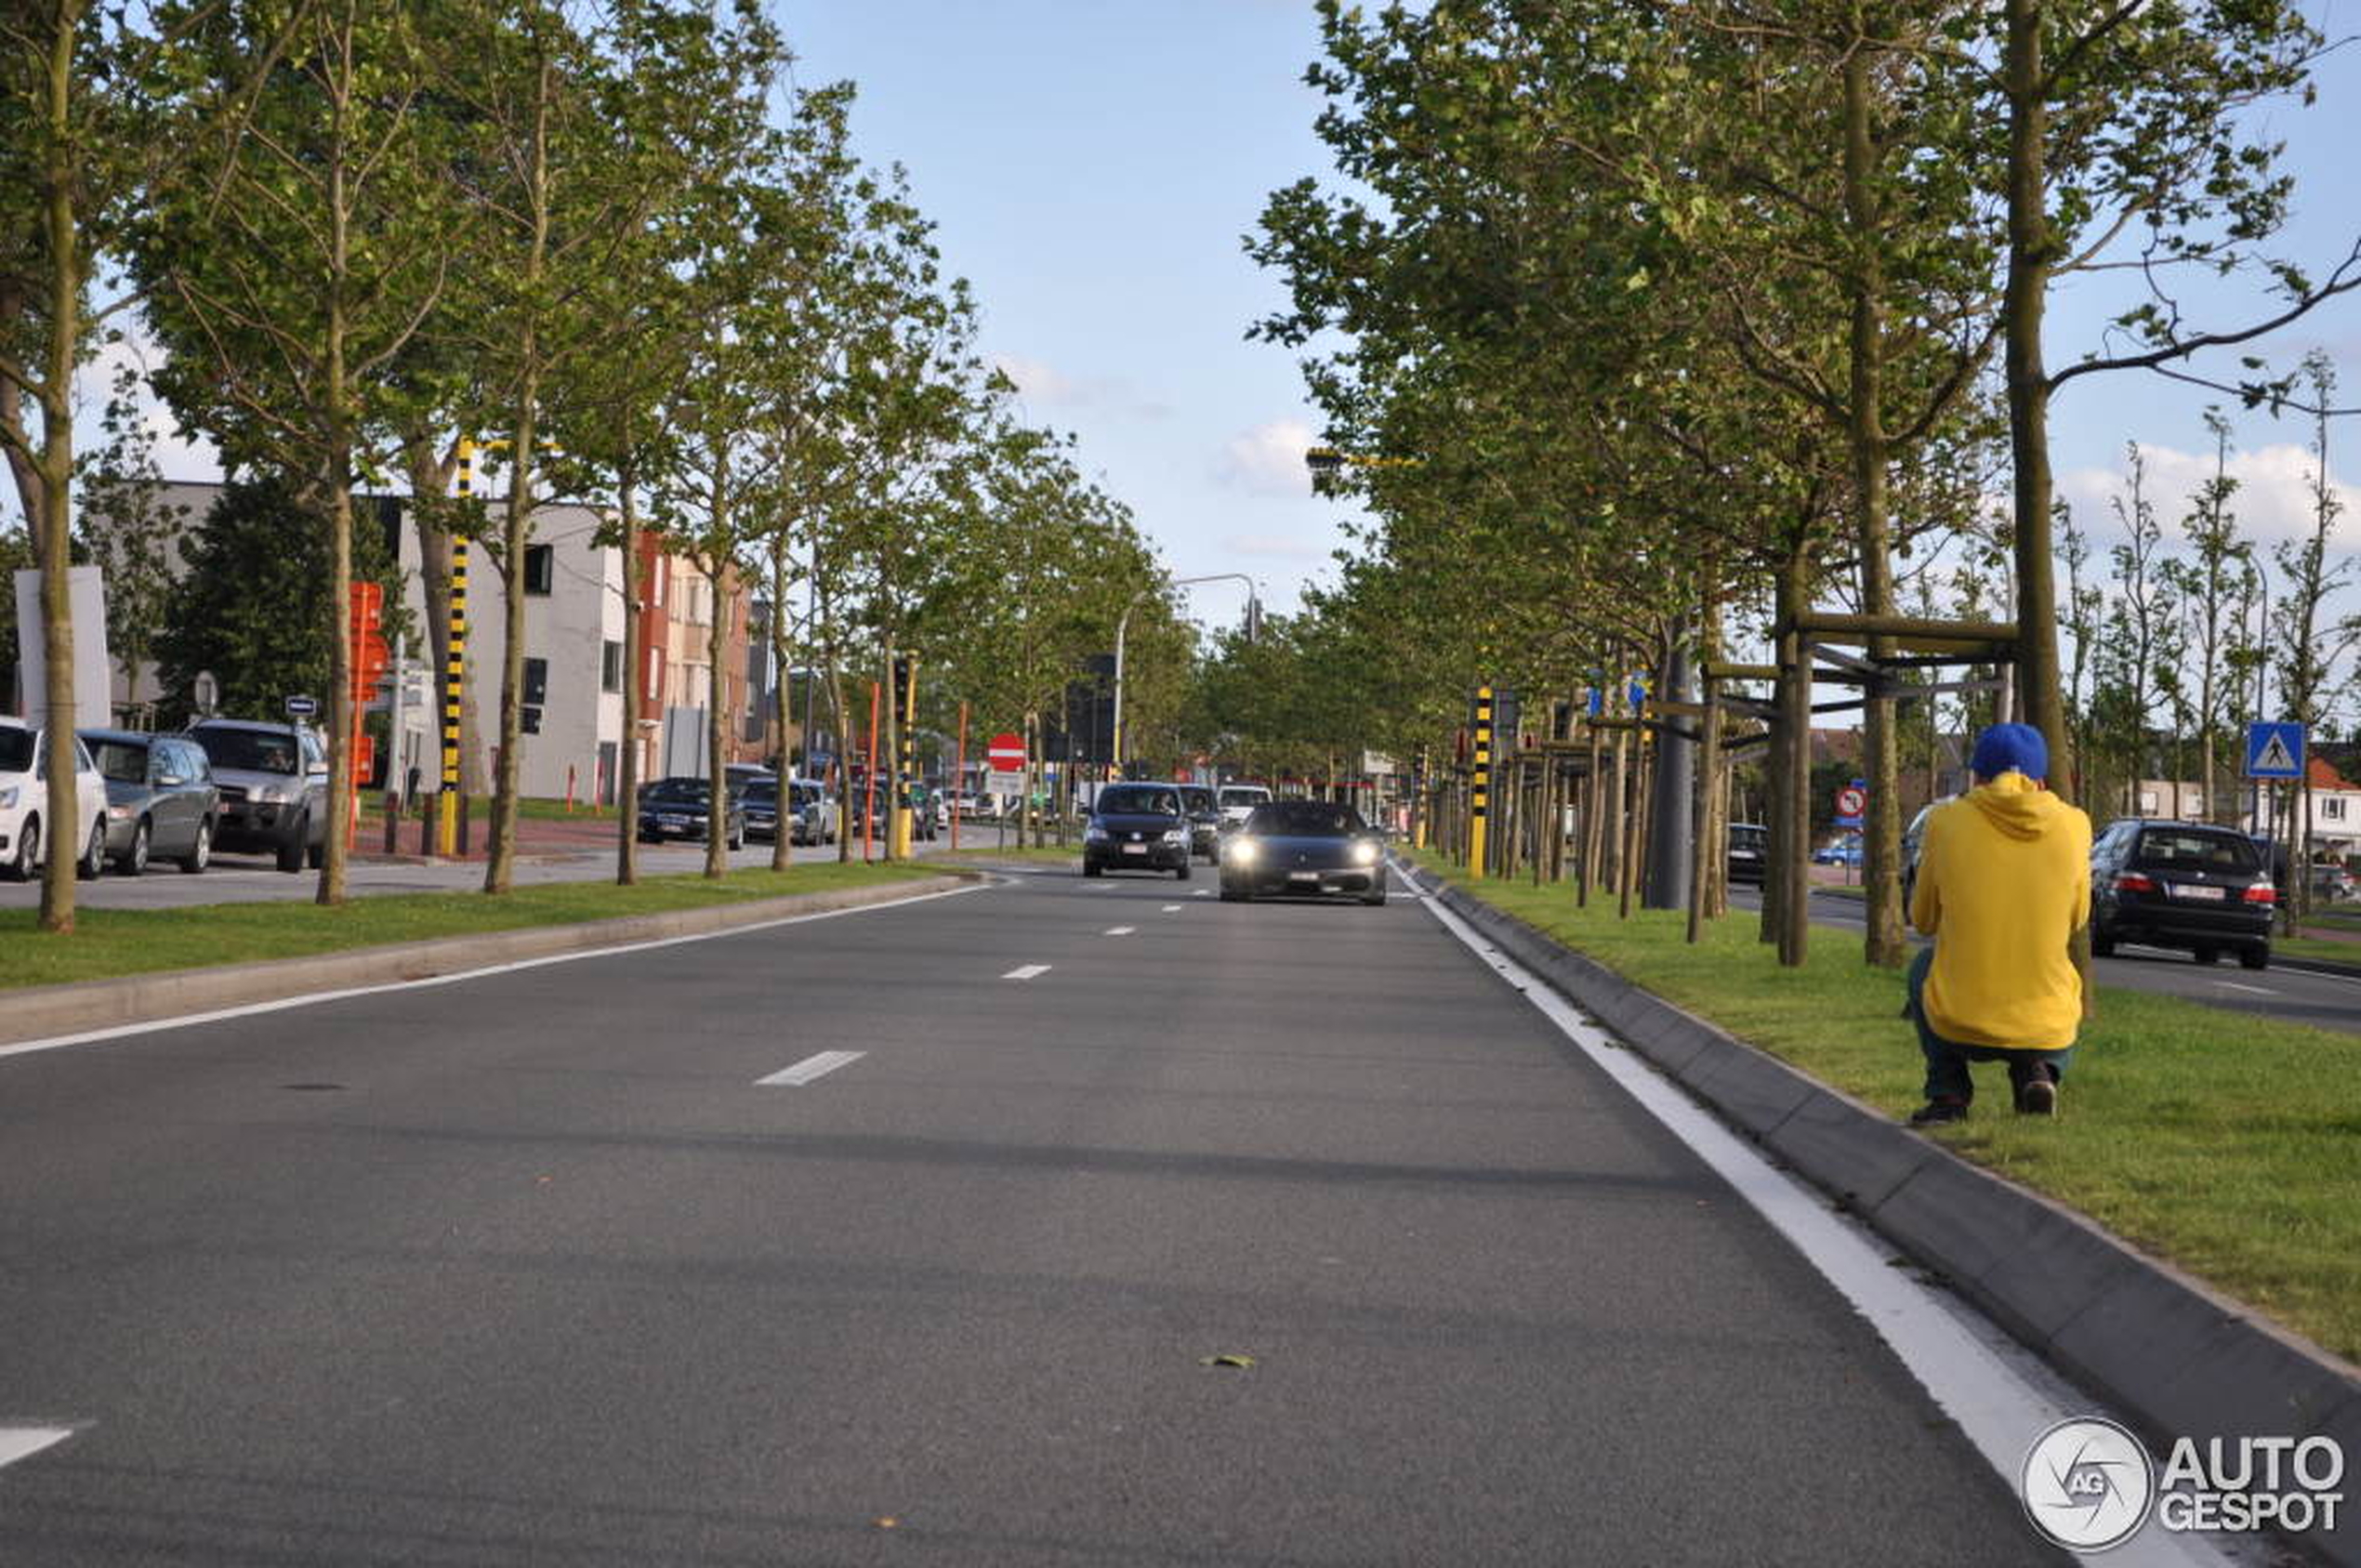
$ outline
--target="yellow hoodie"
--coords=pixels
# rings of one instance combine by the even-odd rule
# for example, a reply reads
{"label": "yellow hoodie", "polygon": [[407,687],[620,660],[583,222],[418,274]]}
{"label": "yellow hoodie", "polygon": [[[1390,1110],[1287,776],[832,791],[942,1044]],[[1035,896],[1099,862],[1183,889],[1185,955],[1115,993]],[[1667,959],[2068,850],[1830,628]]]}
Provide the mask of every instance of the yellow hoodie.
{"label": "yellow hoodie", "polygon": [[2089,919],[2091,829],[2088,815],[2013,771],[1934,810],[1926,825],[1909,916],[1918,929],[1937,939],[1921,1001],[1934,1033],[1961,1045],[2058,1050],[2074,1045],[2083,1012],[2081,981],[2068,952],[2069,937]]}

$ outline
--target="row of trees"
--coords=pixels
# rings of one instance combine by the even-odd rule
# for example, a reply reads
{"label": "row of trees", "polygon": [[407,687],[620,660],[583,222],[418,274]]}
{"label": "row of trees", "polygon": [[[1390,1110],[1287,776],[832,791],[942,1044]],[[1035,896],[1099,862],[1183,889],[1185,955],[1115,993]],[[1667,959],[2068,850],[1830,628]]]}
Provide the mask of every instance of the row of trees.
{"label": "row of trees", "polygon": [[[1680,662],[1769,641],[1783,656],[1774,784],[1800,775],[1812,692],[1796,653],[1796,617],[1828,602],[1892,623],[1905,613],[1907,564],[1941,539],[1980,540],[2005,566],[1988,613],[2017,626],[2010,710],[2045,731],[2062,788],[2077,778],[2048,451],[2049,400],[2071,380],[2114,369],[2169,365],[2268,331],[2360,283],[2357,252],[2320,277],[2269,251],[2293,195],[2253,107],[2304,93],[2320,39],[2293,6],[2017,0],[1935,8],[1840,0],[1769,8],[1730,0],[1663,9],[1614,1],[1440,0],[1430,8],[1322,7],[1326,58],[1310,70],[1342,187],[1308,179],[1273,195],[1249,247],[1292,291],[1259,335],[1306,351],[1306,381],[1340,448],[1410,461],[1347,469],[1372,519],[1336,592],[1314,606],[1325,668],[1352,674],[1351,723],[1393,750],[1445,738],[1480,681],[1569,694],[1647,669],[1667,694]],[[1899,772],[1906,720],[1893,694],[1871,688],[1865,710],[1870,961],[1901,961]],[[2044,311],[2060,278],[2136,278],[2104,349],[2050,368]],[[1787,878],[1773,881],[1764,927],[1791,963],[1803,955],[1800,863],[1810,803],[1781,786],[1770,815]],[[2234,394],[2304,404],[2301,389],[2253,367]],[[2246,317],[2201,324],[2179,296],[2190,278],[2206,280],[2210,305]]]}
{"label": "row of trees", "polygon": [[[975,346],[976,311],[964,283],[947,277],[898,172],[867,166],[850,146],[851,86],[789,87],[787,45],[753,0],[174,0],[125,9],[59,0],[13,18],[5,33],[0,249],[0,429],[43,575],[48,690],[28,699],[62,722],[73,712],[65,570],[75,550],[74,379],[105,335],[133,321],[164,349],[153,385],[185,428],[211,440],[233,474],[282,487],[308,533],[289,559],[319,563],[329,692],[346,690],[357,492],[406,487],[420,533],[431,667],[443,666],[455,554],[468,548],[494,570],[505,653],[499,708],[481,735],[497,759],[486,890],[507,889],[514,859],[527,555],[537,508],[557,494],[605,505],[634,605],[640,539],[652,528],[715,583],[758,583],[780,662],[823,666],[838,734],[850,732],[846,673],[917,651],[998,716],[1035,715],[1157,567],[1123,507],[1080,476],[1067,441],[1022,427]],[[340,902],[352,749],[345,704],[328,702],[333,824],[317,896]],[[43,926],[72,928],[71,854],[50,855]],[[457,464],[481,441],[476,498],[451,496]],[[49,821],[73,824],[71,780],[52,782]],[[1168,604],[1154,600],[1147,639],[1181,636]],[[82,473],[86,521],[125,508],[90,506],[105,488]],[[638,616],[627,616],[627,669],[641,668]],[[143,535],[87,527],[82,547]],[[636,875],[627,822],[617,875]],[[729,629],[715,616],[713,668]]]}

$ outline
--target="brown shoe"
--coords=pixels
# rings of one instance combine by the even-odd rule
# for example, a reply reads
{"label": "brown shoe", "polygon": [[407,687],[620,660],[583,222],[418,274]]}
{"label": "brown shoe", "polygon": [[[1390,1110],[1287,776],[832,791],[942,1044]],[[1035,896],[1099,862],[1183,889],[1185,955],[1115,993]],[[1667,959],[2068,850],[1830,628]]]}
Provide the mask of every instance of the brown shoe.
{"label": "brown shoe", "polygon": [[2016,1088],[2015,1108],[2020,1114],[2046,1116],[2054,1115],[2057,1099],[2057,1085],[2045,1069],[2027,1078]]}

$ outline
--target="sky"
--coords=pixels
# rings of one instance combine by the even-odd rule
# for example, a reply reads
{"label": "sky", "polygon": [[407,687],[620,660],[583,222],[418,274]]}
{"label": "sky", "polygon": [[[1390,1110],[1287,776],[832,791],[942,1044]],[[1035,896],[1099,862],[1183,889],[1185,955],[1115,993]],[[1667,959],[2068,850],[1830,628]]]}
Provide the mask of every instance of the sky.
{"label": "sky", "polygon": [[[1245,340],[1249,323],[1285,302],[1282,278],[1254,266],[1241,248],[1271,191],[1333,167],[1312,126],[1324,99],[1301,80],[1319,49],[1312,0],[772,0],[807,87],[849,77],[859,86],[852,134],[864,158],[904,165],[919,205],[935,222],[947,270],[971,280],[983,310],[983,349],[1017,382],[1030,420],[1077,435],[1082,467],[1130,507],[1175,577],[1245,573],[1274,610],[1290,610],[1302,585],[1331,571],[1350,507],[1312,494],[1301,455],[1319,428],[1290,349]],[[2127,441],[2143,445],[2158,511],[2170,530],[2211,461],[2201,410],[2222,398],[2140,372],[2080,378],[2063,390],[2052,412],[2057,489],[2102,544],[2111,535]],[[2299,183],[2291,251],[2325,272],[2361,231],[2353,150],[2361,146],[2361,48],[2343,48],[2323,65],[2316,106],[2270,112]],[[2242,520],[2262,538],[2289,537],[2305,522],[2306,422],[2232,410]],[[2278,364],[2323,346],[2346,376],[2340,404],[2361,408],[2361,297],[2345,297],[2260,346]],[[2117,275],[2057,290],[2046,349],[2054,368],[2098,345]],[[1192,613],[1210,625],[1234,622],[1244,597],[1237,584],[1210,584],[1192,591]],[[2361,33],[2361,0],[2327,0],[2315,13],[2330,34]],[[164,456],[171,477],[199,477],[207,455],[170,442]],[[2228,292],[2206,322],[2252,319],[2253,292]],[[2348,531],[2361,530],[2361,489],[2345,486]],[[2361,420],[2344,420],[2334,440],[2361,451]],[[2337,458],[2331,474],[2361,474],[2361,458]],[[2210,367],[2235,376],[2235,355]]]}
{"label": "sky", "polygon": [[[1268,584],[1268,600],[1286,609],[1303,582],[1327,571],[1347,511],[1312,494],[1300,456],[1319,427],[1288,349],[1244,340],[1247,324],[1284,301],[1281,278],[1255,267],[1239,244],[1273,189],[1333,167],[1312,125],[1324,99],[1300,80],[1319,50],[1311,0],[778,0],[805,85],[851,76],[860,86],[853,133],[866,157],[905,165],[920,206],[936,220],[948,268],[971,279],[983,308],[983,347],[1017,380],[1034,420],[1079,434],[1083,464],[1131,507],[1177,576],[1243,571]],[[2128,441],[2148,449],[2152,491],[2169,528],[2210,459],[2201,410],[2220,398],[2138,372],[2081,378],[2061,393],[2052,428],[2059,488],[2086,527],[2106,537]],[[2331,57],[2314,109],[2274,112],[2299,182],[2296,252],[2326,270],[2361,229],[2352,154],[2361,138],[2361,50]],[[2232,410],[2247,523],[2263,537],[2287,536],[2303,521],[2304,425]],[[2341,300],[2262,347],[2289,364],[2310,345],[2326,346],[2346,370],[2344,404],[2361,407],[2361,301]],[[2061,288],[2047,349],[2056,367],[2097,344],[2108,284]],[[2319,12],[2330,33],[2361,31],[2361,2],[2338,0]],[[1234,587],[1199,589],[1199,615],[1234,613]],[[2361,491],[2347,490],[2354,527],[2361,529]]]}

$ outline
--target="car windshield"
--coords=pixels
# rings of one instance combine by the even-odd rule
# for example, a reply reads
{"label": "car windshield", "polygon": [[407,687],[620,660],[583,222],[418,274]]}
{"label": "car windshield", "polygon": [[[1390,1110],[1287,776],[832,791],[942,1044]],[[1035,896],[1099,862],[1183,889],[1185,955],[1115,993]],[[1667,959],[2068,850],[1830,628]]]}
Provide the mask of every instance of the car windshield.
{"label": "car windshield", "polygon": [[1248,834],[1290,837],[1343,837],[1365,831],[1362,820],[1352,808],[1327,802],[1295,800],[1264,804],[1254,811],[1246,824]]}
{"label": "car windshield", "polygon": [[1220,804],[1223,807],[1252,807],[1260,805],[1269,799],[1268,791],[1259,787],[1228,787],[1220,791]]}
{"label": "car windshield", "polygon": [[1187,810],[1193,813],[1208,813],[1217,810],[1214,793],[1208,788],[1198,786],[1184,786],[1180,791]]}
{"label": "car windshield", "polygon": [[764,804],[775,803],[778,794],[778,786],[775,779],[757,779],[746,784],[744,789],[744,798],[750,803]]}
{"label": "car windshield", "polygon": [[147,781],[148,747],[140,743],[112,740],[99,741],[93,748],[95,763],[101,775],[108,780],[131,784],[143,784]]}
{"label": "car windshield", "polygon": [[216,769],[295,774],[298,770],[297,741],[292,733],[210,727],[195,731],[193,736]]}
{"label": "car windshield", "polygon": [[793,803],[799,807],[808,806],[818,803],[822,797],[820,786],[811,784],[796,784],[791,786]]}
{"label": "car windshield", "polygon": [[1172,788],[1115,787],[1101,792],[1095,809],[1102,814],[1178,814],[1178,797]]}
{"label": "car windshield", "polygon": [[707,797],[707,786],[704,781],[692,779],[668,779],[656,782],[649,786],[645,797],[648,801],[670,805],[704,805]]}
{"label": "car windshield", "polygon": [[1733,850],[1762,852],[1768,849],[1768,829],[1761,826],[1733,825],[1729,831],[1729,844]]}
{"label": "car windshield", "polygon": [[27,772],[31,771],[34,753],[34,733],[30,730],[15,726],[0,726],[0,772]]}
{"label": "car windshield", "polygon": [[2234,833],[2194,830],[2150,830],[2143,835],[2136,857],[2141,864],[2162,869],[2249,873],[2259,869],[2259,857],[2251,842]]}

